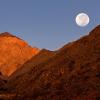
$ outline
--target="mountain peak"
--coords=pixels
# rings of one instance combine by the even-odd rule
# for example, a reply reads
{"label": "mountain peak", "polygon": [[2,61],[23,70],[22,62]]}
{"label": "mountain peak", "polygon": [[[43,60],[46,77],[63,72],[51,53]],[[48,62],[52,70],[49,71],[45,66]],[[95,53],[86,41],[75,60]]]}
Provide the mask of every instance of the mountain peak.
{"label": "mountain peak", "polygon": [[100,35],[100,25],[96,26],[90,33],[90,35],[93,34],[98,35],[96,34]]}
{"label": "mountain peak", "polygon": [[98,25],[95,27],[100,29],[100,25]]}
{"label": "mountain peak", "polygon": [[1,33],[0,36],[0,58],[3,58],[1,59],[0,60],[0,72],[1,72],[3,76],[9,76],[15,71],[19,68],[20,68],[20,66],[26,62],[26,61],[30,59],[34,56],[39,52],[39,49],[38,48],[34,48],[29,45],[23,40],[7,32],[3,32],[5,33]]}
{"label": "mountain peak", "polygon": [[0,33],[0,37],[17,37],[8,32],[2,32],[4,33]]}

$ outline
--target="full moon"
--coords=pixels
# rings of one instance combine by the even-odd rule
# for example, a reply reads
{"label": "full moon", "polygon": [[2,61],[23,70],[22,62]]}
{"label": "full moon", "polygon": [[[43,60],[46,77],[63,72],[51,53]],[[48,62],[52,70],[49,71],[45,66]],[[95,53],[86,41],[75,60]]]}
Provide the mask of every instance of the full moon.
{"label": "full moon", "polygon": [[78,26],[84,27],[88,25],[90,20],[88,15],[84,13],[79,13],[76,17],[76,22]]}

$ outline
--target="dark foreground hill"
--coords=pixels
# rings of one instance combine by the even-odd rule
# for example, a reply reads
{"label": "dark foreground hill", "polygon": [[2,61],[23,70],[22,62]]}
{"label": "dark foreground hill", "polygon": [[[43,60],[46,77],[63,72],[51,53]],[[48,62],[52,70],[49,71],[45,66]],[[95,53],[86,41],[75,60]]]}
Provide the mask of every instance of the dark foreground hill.
{"label": "dark foreground hill", "polygon": [[20,77],[20,75],[24,74],[32,70],[34,66],[36,66],[42,63],[43,63],[52,57],[56,54],[56,52],[47,50],[45,49],[42,50],[35,56],[30,60],[23,64],[24,65],[20,67],[22,68],[20,68],[13,73],[9,78],[10,81],[12,78]]}
{"label": "dark foreground hill", "polygon": [[[27,72],[20,74],[16,74],[21,72],[20,71],[20,70],[15,72],[9,80],[7,84],[8,90],[9,91],[16,94],[16,97],[15,95],[14,99],[21,100],[100,100],[100,26],[97,26],[96,28],[89,33],[89,35],[85,36],[78,40],[74,42],[70,43],[66,45],[62,48],[57,51],[53,54],[49,54],[51,55],[49,57],[48,54],[44,56],[36,57],[36,59],[38,58],[39,60],[35,60],[35,57],[33,58],[22,66],[22,73],[24,69],[31,68],[31,70],[25,71]],[[38,64],[34,65],[35,61]],[[46,58],[45,60],[40,60],[42,59]],[[40,63],[37,62],[40,61]]]}

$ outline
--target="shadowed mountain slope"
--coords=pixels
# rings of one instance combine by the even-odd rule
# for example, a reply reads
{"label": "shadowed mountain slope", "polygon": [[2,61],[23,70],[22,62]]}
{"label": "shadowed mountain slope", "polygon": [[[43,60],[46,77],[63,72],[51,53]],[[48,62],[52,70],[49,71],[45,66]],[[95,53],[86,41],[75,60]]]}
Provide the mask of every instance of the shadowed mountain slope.
{"label": "shadowed mountain slope", "polygon": [[30,59],[39,52],[39,49],[35,48],[33,48],[26,43],[26,42],[19,38],[15,36],[14,36],[11,34],[7,32],[3,33],[1,33],[0,36],[0,71],[3,76],[7,76],[7,77],[9,76],[15,71],[23,65],[26,61]]}
{"label": "shadowed mountain slope", "polygon": [[[35,61],[35,57],[31,59],[28,63],[24,64],[24,67],[21,68],[23,68],[31,67],[31,70],[30,70],[25,73],[21,74],[17,77],[13,77],[9,80],[8,84],[9,88],[11,88],[13,92],[17,94],[16,99],[26,99],[24,98],[31,100],[31,99],[38,100],[99,100],[100,98],[100,26],[97,26],[96,28],[89,33],[89,35],[85,36],[80,39],[76,41],[66,45],[62,48],[57,51],[54,55],[49,58],[46,58],[46,60],[40,61],[40,63],[35,66],[33,60]],[[42,59],[44,58],[40,58],[38,59]]]}
{"label": "shadowed mountain slope", "polygon": [[37,66],[42,63],[46,61],[55,55],[57,53],[55,51],[51,51],[44,49],[42,50],[35,56],[30,60],[26,62],[17,70],[9,77],[10,81],[12,78],[20,77],[20,75],[24,74],[32,70],[34,66]]}

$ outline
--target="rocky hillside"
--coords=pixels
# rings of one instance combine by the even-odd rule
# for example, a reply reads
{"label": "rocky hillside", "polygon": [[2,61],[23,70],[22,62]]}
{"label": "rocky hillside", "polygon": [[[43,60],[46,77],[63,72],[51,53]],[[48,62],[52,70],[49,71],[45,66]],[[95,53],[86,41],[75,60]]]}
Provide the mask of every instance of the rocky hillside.
{"label": "rocky hillside", "polygon": [[30,59],[32,60],[29,60],[26,62],[17,70],[9,77],[10,81],[12,78],[20,77],[20,75],[24,74],[32,70],[34,66],[38,66],[40,64],[47,61],[49,59],[53,57],[56,53],[56,51],[51,51],[44,49],[42,50],[35,56]]}
{"label": "rocky hillside", "polygon": [[19,38],[10,34],[11,33],[6,32],[5,33],[1,33],[0,36],[0,71],[1,75],[0,76],[2,75],[7,77],[11,75],[11,74],[22,66],[26,61],[30,59],[39,52],[39,49],[35,48],[33,48],[26,43],[26,42]]}
{"label": "rocky hillside", "polygon": [[[11,78],[8,82],[8,84],[7,84],[11,92],[16,93],[16,97],[14,97],[18,100],[26,99],[29,100],[63,100],[100,100],[100,25],[99,25],[88,34],[90,35],[85,36],[80,39],[76,41],[66,45],[62,48],[57,51],[54,55],[44,61],[42,61],[38,64],[34,66],[33,58],[25,64],[24,63],[24,67],[21,68],[28,68],[29,65],[32,69],[28,71],[27,72]],[[38,59],[42,59],[44,58],[40,58]]]}

